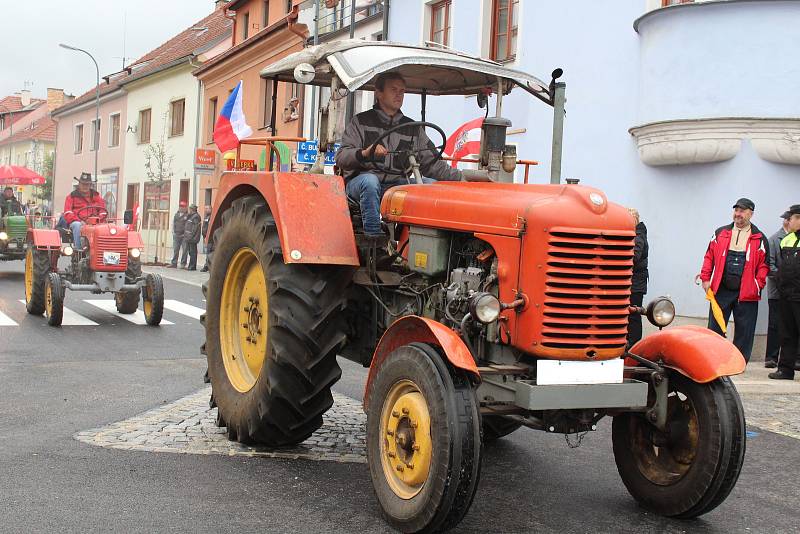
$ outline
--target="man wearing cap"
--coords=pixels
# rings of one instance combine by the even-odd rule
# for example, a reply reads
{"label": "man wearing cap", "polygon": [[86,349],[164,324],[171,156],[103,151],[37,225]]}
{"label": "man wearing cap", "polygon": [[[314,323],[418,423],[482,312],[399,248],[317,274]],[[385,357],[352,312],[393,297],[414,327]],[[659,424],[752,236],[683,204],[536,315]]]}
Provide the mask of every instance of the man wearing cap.
{"label": "man wearing cap", "polygon": [[777,277],[779,294],[780,336],[781,341],[780,354],[776,371],[767,375],[771,379],[794,379],[794,374],[798,358],[798,345],[800,341],[800,203],[790,207],[787,213],[789,215],[788,234],[780,241],[780,257]]}
{"label": "man wearing cap", "polygon": [[87,217],[97,217],[103,221],[107,216],[106,205],[104,200],[100,194],[92,188],[92,178],[90,173],[82,173],[78,181],[77,188],[66,197],[63,216],[72,233],[73,241],[75,249],[79,250],[82,248],[80,239],[83,222]]}
{"label": "man wearing cap", "polygon": [[167,267],[174,268],[178,267],[178,260],[180,256],[186,227],[186,220],[188,219],[187,206],[187,201],[180,201],[178,210],[173,217],[173,245],[174,253],[170,265]]}
{"label": "man wearing cap", "polygon": [[779,318],[779,294],[777,276],[780,260],[780,242],[787,235],[791,213],[787,211],[782,214],[783,226],[769,238],[769,264],[770,270],[767,283],[768,297],[768,322],[767,339],[765,355],[765,368],[776,368],[780,351]]}
{"label": "man wearing cap", "polygon": [[[734,204],[733,222],[716,230],[707,248],[700,275],[704,292],[710,287],[721,309],[726,323],[733,312],[735,328],[733,343],[743,355],[746,361],[750,359],[755,331],[759,301],[769,272],[768,257],[769,246],[766,238],[760,230],[750,222],[755,208],[753,201],[747,198],[741,198]],[[708,328],[723,335],[710,310]]]}
{"label": "man wearing cap", "polygon": [[[184,244],[184,251],[181,261],[182,265],[187,266],[187,270],[192,271],[196,271],[197,257],[197,244],[200,238],[202,221],[200,216],[197,211],[197,205],[193,204],[189,206],[189,211],[185,226],[185,230],[183,238]],[[187,255],[188,257],[188,266],[187,263]]]}

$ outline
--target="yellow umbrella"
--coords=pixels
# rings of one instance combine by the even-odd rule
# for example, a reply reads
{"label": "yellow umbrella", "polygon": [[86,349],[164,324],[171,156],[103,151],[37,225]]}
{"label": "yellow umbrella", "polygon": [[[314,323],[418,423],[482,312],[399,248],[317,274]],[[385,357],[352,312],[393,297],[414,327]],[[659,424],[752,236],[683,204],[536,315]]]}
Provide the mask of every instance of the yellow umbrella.
{"label": "yellow umbrella", "polygon": [[711,304],[712,313],[723,334],[726,334],[727,329],[722,310],[719,305],[711,288],[709,287],[706,292],[706,298]]}

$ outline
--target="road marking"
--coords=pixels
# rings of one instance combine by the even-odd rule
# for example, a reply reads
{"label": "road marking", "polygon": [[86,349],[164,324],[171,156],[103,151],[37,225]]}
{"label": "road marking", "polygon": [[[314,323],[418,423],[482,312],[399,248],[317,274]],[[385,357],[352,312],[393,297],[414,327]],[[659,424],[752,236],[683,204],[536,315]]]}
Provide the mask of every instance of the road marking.
{"label": "road marking", "polygon": [[193,318],[199,320],[201,315],[206,311],[201,308],[175,300],[169,299],[165,299],[164,304],[164,308],[168,309],[173,311]]}
{"label": "road marking", "polygon": [[[91,300],[83,300],[85,302],[137,325],[147,325],[143,312],[138,310],[132,314],[125,314],[119,313],[116,309],[116,305],[114,300],[106,300],[95,299]],[[162,318],[160,325],[172,325],[173,323]]]}
{"label": "road marking", "polygon": [[[63,308],[62,326],[97,326],[97,323],[89,319],[66,307]],[[20,298],[19,302],[25,304],[25,300]]]}
{"label": "road marking", "polygon": [[1,311],[0,312],[0,326],[18,326],[18,323],[17,323],[12,319]]}

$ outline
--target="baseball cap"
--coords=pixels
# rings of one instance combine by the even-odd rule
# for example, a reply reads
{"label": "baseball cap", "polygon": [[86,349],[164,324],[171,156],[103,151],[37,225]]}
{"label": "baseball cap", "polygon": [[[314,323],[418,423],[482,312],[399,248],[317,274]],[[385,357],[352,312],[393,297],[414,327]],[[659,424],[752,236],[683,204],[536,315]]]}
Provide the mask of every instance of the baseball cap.
{"label": "baseball cap", "polygon": [[755,205],[753,201],[744,197],[737,200],[736,202],[732,207],[734,208],[738,207],[744,209],[748,209],[753,210],[755,209]]}
{"label": "baseball cap", "polygon": [[790,207],[790,208],[782,214],[781,218],[785,219],[789,219],[792,215],[796,214],[800,214],[800,204],[796,204],[791,206]]}
{"label": "baseball cap", "polygon": [[185,201],[180,201],[179,203],[179,207],[187,207],[187,202]]}

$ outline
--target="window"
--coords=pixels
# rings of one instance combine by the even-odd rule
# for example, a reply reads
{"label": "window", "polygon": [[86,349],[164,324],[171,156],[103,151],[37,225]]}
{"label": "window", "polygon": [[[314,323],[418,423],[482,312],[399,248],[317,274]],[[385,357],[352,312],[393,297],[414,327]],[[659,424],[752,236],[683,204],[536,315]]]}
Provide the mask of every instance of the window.
{"label": "window", "polygon": [[139,191],[140,183],[136,183],[127,185],[126,206],[126,210],[133,210],[135,206],[137,206],[139,202]]}
{"label": "window", "polygon": [[171,121],[170,136],[178,136],[183,135],[184,131],[185,103],[185,99],[180,99],[171,103]]}
{"label": "window", "polygon": [[109,147],[115,147],[119,146],[120,138],[120,114],[116,114],[110,115],[109,141],[108,143]]}
{"label": "window", "polygon": [[90,150],[97,150],[99,143],[100,137],[100,133],[101,119],[91,120],[92,132],[92,136],[90,144]]}
{"label": "window", "polygon": [[249,12],[243,15],[242,40],[246,40],[248,38],[249,34]]}
{"label": "window", "polygon": [[687,3],[691,3],[695,0],[662,0],[662,7],[667,7],[673,5],[683,4]]}
{"label": "window", "polygon": [[217,99],[218,98],[214,97],[209,100],[208,127],[208,132],[207,143],[213,143],[213,136],[214,128],[217,117]]}
{"label": "window", "polygon": [[431,30],[430,41],[446,46],[450,46],[450,12],[452,0],[443,0],[431,6]]}
{"label": "window", "polygon": [[82,152],[83,144],[83,124],[79,124],[75,126],[74,143],[74,151],[76,154]]}
{"label": "window", "polygon": [[144,185],[144,203],[142,227],[148,229],[168,229],[170,191],[171,181],[165,180],[160,184],[157,182],[146,182]]}
{"label": "window", "polygon": [[189,196],[190,180],[181,180],[179,186],[180,184],[179,197],[179,201],[185,202],[189,203]]}
{"label": "window", "polygon": [[262,103],[261,116],[261,127],[264,128],[271,126],[272,114],[272,98],[273,80],[269,79],[262,79],[261,84]]}
{"label": "window", "polygon": [[493,7],[492,42],[492,48],[491,59],[498,61],[509,61],[514,59],[516,54],[518,23],[519,0],[494,0]]}
{"label": "window", "polygon": [[266,28],[268,26],[269,18],[269,0],[264,0],[262,3],[262,28]]}
{"label": "window", "polygon": [[151,125],[151,109],[148,108],[139,112],[139,144],[150,143]]}

